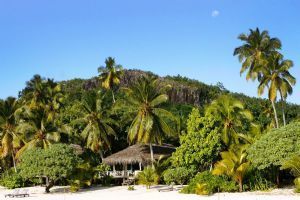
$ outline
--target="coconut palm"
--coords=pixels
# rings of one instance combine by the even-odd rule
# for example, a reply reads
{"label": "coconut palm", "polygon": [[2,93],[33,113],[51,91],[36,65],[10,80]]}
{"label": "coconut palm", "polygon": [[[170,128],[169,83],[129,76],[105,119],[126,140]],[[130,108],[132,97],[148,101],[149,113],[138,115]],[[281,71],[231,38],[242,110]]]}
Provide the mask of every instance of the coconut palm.
{"label": "coconut palm", "polygon": [[24,112],[23,119],[21,120],[16,128],[17,133],[21,134],[22,139],[25,144],[24,145],[17,153],[16,155],[17,159],[25,150],[31,149],[35,147],[47,148],[52,144],[58,142],[60,139],[60,134],[62,131],[57,125],[52,122],[47,120],[47,115],[44,110],[38,109],[40,110],[32,110],[28,107],[23,107],[24,111],[26,109]]}
{"label": "coconut palm", "polygon": [[242,33],[238,37],[244,44],[234,49],[234,56],[238,56],[239,60],[242,64],[240,72],[241,74],[247,71],[246,78],[248,80],[250,79],[255,80],[261,76],[260,68],[266,65],[269,54],[280,49],[281,47],[281,43],[279,39],[270,37],[268,31],[265,30],[261,32],[257,27],[255,30],[250,29],[250,34],[246,34]]}
{"label": "coconut palm", "polygon": [[24,90],[20,93],[20,95],[25,101],[28,106],[30,106],[30,108],[36,108],[40,106],[40,104],[44,104],[43,100],[45,97],[45,89],[44,85],[46,80],[39,75],[34,75],[32,79],[31,80],[26,82],[26,86]]}
{"label": "coconut palm", "polygon": [[229,146],[234,143],[238,144],[238,136],[242,127],[243,123],[243,121],[252,121],[253,117],[250,111],[246,110],[241,102],[228,95],[221,95],[220,97],[212,102],[210,106],[207,107],[205,111],[207,115],[212,115],[220,121],[222,127],[222,139],[225,145]]}
{"label": "coconut palm", "polygon": [[[264,31],[260,32],[258,28],[255,30],[250,29],[250,34],[240,34],[238,38],[245,43],[242,46],[238,47],[234,50],[234,56],[237,55],[242,65],[240,72],[241,74],[248,70],[246,77],[247,81],[248,79],[257,80],[261,83],[262,82],[263,70],[264,69],[268,68],[268,64],[270,55],[275,54],[279,54],[278,51],[281,47],[281,43],[279,39],[270,37],[268,31]],[[277,113],[274,101],[271,101],[273,108],[276,125],[277,129],[279,127]]]}
{"label": "coconut palm", "polygon": [[108,57],[105,61],[105,66],[102,66],[98,68],[99,76],[99,78],[101,82],[101,86],[106,89],[109,90],[111,90],[113,99],[113,103],[115,103],[115,98],[113,88],[118,85],[120,84],[120,79],[123,73],[123,67],[115,62],[115,59],[111,57]]}
{"label": "coconut palm", "polygon": [[81,105],[82,112],[82,116],[79,120],[78,118],[75,123],[79,123],[83,124],[83,130],[81,135],[85,142],[86,147],[87,147],[96,153],[100,153],[100,155],[103,159],[103,151],[108,148],[110,148],[109,136],[116,136],[116,134],[112,127],[115,122],[110,116],[109,109],[104,102],[104,95],[101,93],[96,94],[95,92],[90,92],[84,99]]}
{"label": "coconut palm", "polygon": [[222,160],[217,162],[212,173],[216,175],[221,175],[226,174],[239,184],[239,191],[242,192],[243,190],[243,179],[250,165],[250,162],[246,160],[247,153],[246,152],[244,147],[239,145],[240,146],[233,146],[228,150],[230,151],[221,152],[221,154]]}
{"label": "coconut palm", "polygon": [[33,109],[44,109],[46,114],[47,114],[47,120],[52,121],[56,118],[60,108],[61,108],[64,98],[64,94],[63,94],[61,89],[61,85],[55,82],[51,79],[45,79],[38,75],[35,75],[31,80],[26,83],[26,87],[22,92],[22,96],[25,102],[24,103],[28,108]]}
{"label": "coconut palm", "polygon": [[[290,60],[283,60],[283,56],[279,54],[272,54],[269,59],[269,61],[268,66],[262,69],[263,75],[261,79],[260,84],[258,88],[258,91],[259,95],[262,95],[266,87],[268,90],[268,94],[269,98],[272,103],[274,111],[275,114],[276,112],[275,105],[274,101],[275,102],[277,98],[277,95],[279,92],[282,103],[282,110],[284,127],[286,124],[286,122],[284,110],[284,103],[288,95],[292,94],[293,90],[292,86],[294,86],[296,82],[296,79],[289,72],[290,68],[293,67],[293,62]],[[277,121],[277,128],[278,126],[278,119],[276,119]]]}
{"label": "coconut palm", "polygon": [[15,152],[18,147],[19,149],[21,145],[21,141],[16,131],[17,121],[15,114],[19,107],[19,105],[16,99],[12,97],[8,97],[5,101],[0,101],[0,130],[1,146],[0,151],[1,149],[1,156],[2,158],[6,157],[11,156],[15,170],[16,172],[15,159]]}
{"label": "coconut palm", "polygon": [[134,142],[143,143],[149,144],[150,148],[151,157],[152,163],[152,167],[154,161],[152,144],[155,143],[161,144],[163,139],[165,135],[170,135],[174,133],[173,129],[170,126],[169,122],[177,122],[177,120],[173,114],[162,108],[162,104],[168,101],[168,97],[165,93],[170,86],[160,84],[159,80],[152,76],[143,76],[138,79],[132,87],[128,88],[123,88],[126,94],[126,98],[118,103],[117,103],[116,107],[120,106],[128,118],[132,120],[128,130],[128,138],[130,142]]}

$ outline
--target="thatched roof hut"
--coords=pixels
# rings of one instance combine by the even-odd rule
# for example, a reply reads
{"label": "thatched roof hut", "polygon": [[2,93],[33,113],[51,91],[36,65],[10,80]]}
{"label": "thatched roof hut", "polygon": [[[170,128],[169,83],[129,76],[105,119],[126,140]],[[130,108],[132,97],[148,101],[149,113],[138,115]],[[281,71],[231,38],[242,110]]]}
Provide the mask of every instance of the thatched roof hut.
{"label": "thatched roof hut", "polygon": [[[127,148],[109,156],[103,159],[103,163],[110,165],[116,165],[120,164],[124,165],[131,164],[141,164],[144,166],[151,163],[151,158],[149,145],[136,144],[131,146]],[[175,151],[175,147],[168,146],[152,145],[153,147],[154,159],[158,159],[162,156],[169,156]]]}

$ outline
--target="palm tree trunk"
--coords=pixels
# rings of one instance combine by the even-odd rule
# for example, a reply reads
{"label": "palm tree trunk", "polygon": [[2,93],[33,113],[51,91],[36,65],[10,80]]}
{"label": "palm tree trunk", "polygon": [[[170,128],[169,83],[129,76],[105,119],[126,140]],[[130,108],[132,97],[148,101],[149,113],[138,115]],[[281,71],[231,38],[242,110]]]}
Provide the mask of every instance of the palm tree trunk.
{"label": "palm tree trunk", "polygon": [[243,182],[241,178],[239,181],[239,192],[243,192],[243,183],[241,182]]}
{"label": "palm tree trunk", "polygon": [[151,160],[152,168],[154,168],[154,160],[153,147],[151,141],[149,144],[150,150]]}
{"label": "palm tree trunk", "polygon": [[283,119],[283,123],[285,127],[286,125],[286,121],[284,107],[284,99],[281,91],[280,90],[281,99],[282,113]]}
{"label": "palm tree trunk", "polygon": [[13,150],[12,152],[12,156],[13,164],[15,172],[17,172],[15,159]]}
{"label": "palm tree trunk", "polygon": [[113,103],[115,103],[115,98],[114,94],[113,89],[111,89],[112,93]]}
{"label": "palm tree trunk", "polygon": [[279,128],[278,118],[276,109],[275,104],[275,103],[272,99],[271,101],[274,113],[275,120],[276,124],[276,128]]}

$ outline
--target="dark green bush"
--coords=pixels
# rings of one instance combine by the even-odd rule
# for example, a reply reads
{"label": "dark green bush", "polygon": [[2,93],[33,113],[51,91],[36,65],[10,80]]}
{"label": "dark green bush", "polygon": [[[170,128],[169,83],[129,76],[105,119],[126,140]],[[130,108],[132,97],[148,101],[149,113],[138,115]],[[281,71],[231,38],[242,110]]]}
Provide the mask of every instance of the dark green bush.
{"label": "dark green bush", "polygon": [[194,170],[185,168],[186,167],[179,167],[172,169],[168,169],[164,171],[163,176],[163,180],[164,178],[165,183],[169,184],[174,183],[184,185],[182,184],[186,183],[194,172]]}
{"label": "dark green bush", "polygon": [[248,171],[244,178],[244,184],[243,186],[244,190],[255,191],[265,191],[275,188],[275,184],[271,181],[268,179],[270,179],[270,175],[264,171],[260,170],[255,169],[257,168],[253,168]]}
{"label": "dark green bush", "polygon": [[238,188],[235,182],[234,181],[230,181],[228,177],[224,176],[217,176],[208,171],[203,171],[205,172],[199,173],[189,182],[188,186],[184,187],[180,192],[188,194],[192,194],[196,193],[197,185],[205,184],[205,189],[206,193],[211,194],[217,192],[233,192],[238,190]]}
{"label": "dark green bush", "polygon": [[3,173],[1,178],[0,181],[0,185],[1,185],[9,189],[11,189],[23,187],[25,186],[25,182],[23,178],[18,174],[13,171],[10,170]]}

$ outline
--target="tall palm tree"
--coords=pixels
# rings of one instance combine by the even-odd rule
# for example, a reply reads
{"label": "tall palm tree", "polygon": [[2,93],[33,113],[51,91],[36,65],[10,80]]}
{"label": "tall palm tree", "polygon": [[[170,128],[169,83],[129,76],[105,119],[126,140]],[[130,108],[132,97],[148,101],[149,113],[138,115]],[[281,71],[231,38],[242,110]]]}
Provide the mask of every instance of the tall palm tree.
{"label": "tall palm tree", "polygon": [[120,84],[120,79],[123,73],[123,67],[115,62],[115,59],[111,57],[108,57],[105,61],[105,66],[102,66],[98,68],[99,76],[99,78],[101,82],[101,86],[106,89],[109,90],[111,90],[113,99],[113,103],[115,103],[114,88],[114,86],[116,86]]}
{"label": "tall palm tree", "polygon": [[0,101],[0,127],[1,149],[1,155],[2,159],[4,157],[11,156],[15,170],[16,172],[15,154],[15,150],[21,146],[21,141],[16,131],[17,121],[16,117],[15,119],[15,114],[19,107],[19,105],[16,99],[12,97],[8,97],[5,101]]}
{"label": "tall palm tree", "polygon": [[87,147],[96,153],[100,153],[101,158],[103,158],[103,151],[108,148],[110,148],[109,136],[117,136],[112,126],[115,122],[110,116],[109,109],[106,105],[104,101],[104,95],[101,93],[96,94],[95,92],[90,92],[84,99],[81,105],[82,112],[82,116],[79,120],[78,118],[75,123],[83,124],[83,130],[81,135],[85,142],[86,147]]}
{"label": "tall palm tree", "polygon": [[152,164],[153,167],[154,159],[152,143],[161,144],[163,139],[165,135],[170,135],[174,133],[173,129],[170,126],[169,122],[177,122],[177,120],[173,114],[162,108],[162,104],[168,101],[168,97],[165,92],[171,85],[162,85],[157,78],[150,76],[143,76],[139,78],[133,86],[129,88],[123,88],[126,94],[124,101],[120,101],[121,107],[127,115],[125,115],[132,119],[128,131],[128,138],[130,142],[135,142],[149,144]]}
{"label": "tall palm tree", "polygon": [[221,152],[221,154],[222,160],[217,162],[214,169],[212,173],[216,175],[221,175],[226,174],[239,184],[239,191],[242,192],[243,190],[243,179],[250,165],[250,162],[246,160],[247,154],[245,149],[244,147],[239,145],[240,146],[233,146],[228,150],[230,151]]}
{"label": "tall palm tree", "polygon": [[[260,32],[258,28],[255,30],[250,29],[250,34],[240,34],[238,38],[245,43],[241,46],[236,48],[234,51],[234,56],[238,56],[239,60],[242,64],[240,72],[241,74],[248,70],[246,77],[247,80],[251,79],[254,80],[258,80],[261,84],[261,80],[263,75],[263,69],[268,67],[269,58],[273,53],[279,54],[278,51],[281,47],[281,43],[279,39],[270,37],[268,31],[264,31]],[[273,108],[276,125],[277,129],[279,127],[277,113],[274,101],[271,101]]]}
{"label": "tall palm tree", "polygon": [[225,145],[229,146],[233,143],[238,143],[238,136],[241,130],[241,128],[243,124],[243,120],[246,121],[252,121],[253,117],[250,111],[246,110],[243,105],[240,101],[235,99],[231,96],[227,95],[221,95],[220,97],[212,102],[210,106],[207,107],[205,111],[206,113],[207,114],[215,116],[220,122],[222,127],[222,139]]}
{"label": "tall palm tree", "polygon": [[268,31],[265,30],[261,32],[258,28],[254,29],[256,30],[250,29],[250,34],[245,34],[243,33],[239,35],[238,39],[244,42],[244,44],[234,49],[234,56],[238,56],[239,60],[242,64],[240,72],[241,74],[247,71],[246,78],[248,80],[250,79],[255,80],[261,76],[260,68],[266,65],[269,54],[280,49],[281,47],[281,43],[279,39],[270,37]]}
{"label": "tall palm tree", "polygon": [[[275,104],[275,102],[277,98],[277,94],[279,93],[281,98],[282,103],[282,107],[283,121],[285,127],[286,123],[284,108],[284,103],[288,95],[292,94],[293,90],[292,86],[295,85],[296,81],[295,77],[294,77],[289,73],[289,69],[293,66],[293,62],[290,60],[283,60],[283,56],[275,53],[270,56],[268,66],[261,69],[263,74],[258,88],[258,95],[262,95],[266,87],[267,89],[268,87],[268,93],[269,99],[272,103],[274,111],[274,113],[276,113]],[[276,115],[275,114],[276,123],[277,129],[278,127],[278,119]]]}

